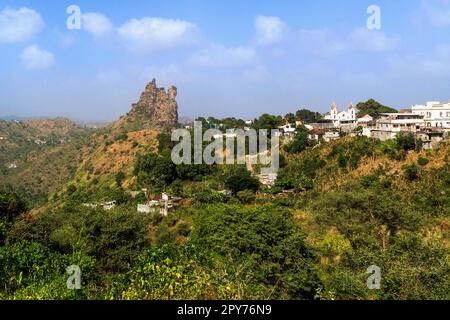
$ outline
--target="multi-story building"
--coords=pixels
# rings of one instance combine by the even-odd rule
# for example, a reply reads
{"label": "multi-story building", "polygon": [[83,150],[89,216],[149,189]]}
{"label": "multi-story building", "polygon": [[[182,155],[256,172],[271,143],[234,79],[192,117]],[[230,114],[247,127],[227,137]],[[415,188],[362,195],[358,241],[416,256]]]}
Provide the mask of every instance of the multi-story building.
{"label": "multi-story building", "polygon": [[424,116],[419,114],[409,113],[387,113],[381,115],[381,118],[377,120],[374,128],[371,128],[371,137],[379,139],[383,141],[393,139],[395,139],[398,134],[402,132],[416,134],[424,123]]}
{"label": "multi-story building", "polygon": [[357,119],[357,112],[353,105],[354,104],[350,104],[347,111],[343,111],[339,112],[335,103],[332,103],[330,113],[325,116],[324,119],[332,121],[334,125],[338,127],[339,126],[343,124],[352,124],[356,123]]}
{"label": "multi-story building", "polygon": [[429,127],[435,127],[439,128],[450,129],[450,102],[446,103],[441,103],[437,101],[432,101],[427,103],[424,105],[415,105],[411,107],[411,111],[413,114],[417,114],[424,117],[424,126]]}

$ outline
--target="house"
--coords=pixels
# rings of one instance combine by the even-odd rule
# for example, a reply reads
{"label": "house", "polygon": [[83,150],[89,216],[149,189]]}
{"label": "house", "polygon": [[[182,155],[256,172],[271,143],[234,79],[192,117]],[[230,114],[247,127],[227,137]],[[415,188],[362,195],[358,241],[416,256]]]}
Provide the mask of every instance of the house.
{"label": "house", "polygon": [[163,194],[155,196],[153,200],[149,200],[146,204],[137,204],[137,212],[142,213],[159,212],[162,216],[167,216],[172,208],[178,205],[181,198],[171,196],[166,193],[161,193]]}
{"label": "house", "polygon": [[7,169],[14,169],[18,168],[17,164],[13,163],[8,164],[6,165]]}
{"label": "house", "polygon": [[411,108],[411,113],[423,116],[424,121],[423,126],[432,127],[443,128],[450,131],[450,101],[447,103],[443,103],[436,101],[430,101],[423,105],[413,105]]}
{"label": "house", "polygon": [[114,199],[114,201],[103,202],[95,203],[84,203],[83,206],[91,208],[96,208],[99,206],[101,206],[103,209],[104,210],[108,211],[114,208],[117,204],[117,203]]}
{"label": "house", "polygon": [[296,125],[289,123],[288,123],[284,125],[277,128],[282,132],[283,137],[284,136],[291,136],[295,135],[296,131]]}
{"label": "house", "polygon": [[374,119],[373,117],[367,114],[368,115],[366,115],[362,117],[357,119],[357,123],[359,127],[360,126],[366,127],[370,124],[373,123]]}
{"label": "house", "polygon": [[318,128],[314,128],[309,131],[308,138],[311,140],[320,141],[323,137],[325,134],[325,130]]}
{"label": "house", "polygon": [[436,147],[442,141],[448,138],[448,131],[444,130],[443,128],[429,127],[422,127],[417,133],[417,138],[422,140],[423,144],[423,146],[422,144],[423,149],[432,149]]}
{"label": "house", "polygon": [[103,207],[103,209],[108,211],[109,210],[113,209],[116,206],[117,202],[115,201],[112,201],[108,202],[103,202],[99,204]]}
{"label": "house", "polygon": [[329,142],[340,139],[340,135],[339,132],[333,131],[326,131],[323,137],[323,138],[325,142]]}
{"label": "house", "polygon": [[419,114],[409,113],[384,113],[386,114],[381,114],[381,118],[376,121],[376,126],[370,129],[371,133],[371,137],[379,139],[384,141],[396,138],[397,134],[402,132],[415,134],[424,123],[424,116]]}
{"label": "house", "polygon": [[324,119],[327,120],[331,121],[334,125],[334,126],[339,127],[343,124],[352,124],[356,123],[357,119],[357,111],[352,104],[349,105],[347,111],[338,111],[337,107],[335,103],[333,103],[330,108],[330,113],[325,116]]}

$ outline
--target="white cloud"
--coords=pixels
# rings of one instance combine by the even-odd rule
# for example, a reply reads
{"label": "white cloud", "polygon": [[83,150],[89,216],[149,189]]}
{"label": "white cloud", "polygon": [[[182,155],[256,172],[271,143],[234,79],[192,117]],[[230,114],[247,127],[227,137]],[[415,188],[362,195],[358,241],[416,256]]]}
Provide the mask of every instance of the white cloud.
{"label": "white cloud", "polygon": [[50,52],[42,49],[37,45],[31,45],[24,49],[20,56],[21,62],[25,68],[30,69],[46,69],[54,63],[54,55]]}
{"label": "white cloud", "polygon": [[40,32],[44,25],[44,23],[39,13],[31,9],[25,8],[21,8],[17,10],[6,8],[0,12],[0,43],[14,43],[26,41],[32,38],[36,34]]}
{"label": "white cloud", "polygon": [[444,45],[439,45],[429,49],[426,54],[411,53],[402,55],[397,55],[389,58],[388,63],[389,66],[392,70],[392,74],[400,74],[408,79],[415,78],[423,79],[432,77],[443,78],[447,78],[450,74],[450,61],[448,57],[450,56],[450,45]]}
{"label": "white cloud", "polygon": [[146,80],[156,78],[159,84],[163,86],[168,86],[174,84],[185,84],[190,83],[194,80],[195,76],[190,71],[173,64],[159,66],[155,65],[146,67],[140,70],[140,74],[142,78]]}
{"label": "white cloud", "polygon": [[198,66],[209,67],[227,67],[236,66],[253,62],[256,58],[256,53],[254,49],[250,47],[238,46],[240,47],[226,47],[222,45],[217,44],[213,44],[206,48],[199,51],[190,58],[189,62],[194,65]]}
{"label": "white cloud", "polygon": [[353,32],[350,36],[350,40],[354,42],[356,49],[362,46],[362,48],[368,51],[377,52],[383,52],[392,50],[398,47],[400,43],[399,39],[395,37],[389,37],[381,31],[375,30],[371,30],[364,28],[359,28]]}
{"label": "white cloud", "polygon": [[381,31],[375,30],[370,30],[363,28],[359,28],[347,34],[341,35],[327,29],[317,30],[301,30],[298,35],[298,37],[294,43],[298,43],[302,51],[308,52],[318,56],[330,57],[342,54],[365,52],[384,52],[391,51],[399,47],[400,43],[401,43],[400,38],[387,36],[386,34]]}
{"label": "white cloud", "polygon": [[326,29],[320,29],[316,30],[301,30],[298,35],[298,39],[293,43],[298,43],[303,51],[311,52],[315,55],[328,57],[329,56],[334,56],[348,51],[350,48],[348,41],[337,36],[332,32]]}
{"label": "white cloud", "polygon": [[176,20],[160,18],[152,18],[146,17],[141,19],[132,19],[127,22],[118,29],[119,34],[122,38],[132,50],[138,53],[151,53],[157,51],[173,48],[192,43],[195,39],[196,31],[197,29],[195,25],[187,21],[181,20]]}
{"label": "white cloud", "polygon": [[431,24],[438,27],[446,27],[450,26],[450,6],[449,8],[450,1],[446,0],[442,0],[440,1],[436,1],[432,3],[428,1],[423,1],[420,7],[420,11],[416,14],[416,18],[421,21],[427,23]]}
{"label": "white cloud", "polygon": [[100,13],[95,13],[86,13],[82,15],[82,28],[89,32],[95,37],[100,37],[104,36],[108,34],[113,30],[113,26],[109,19],[104,15]]}
{"label": "white cloud", "polygon": [[269,45],[274,44],[280,42],[284,38],[287,27],[285,23],[278,17],[272,16],[264,16],[260,15],[255,18],[256,42],[259,45]]}

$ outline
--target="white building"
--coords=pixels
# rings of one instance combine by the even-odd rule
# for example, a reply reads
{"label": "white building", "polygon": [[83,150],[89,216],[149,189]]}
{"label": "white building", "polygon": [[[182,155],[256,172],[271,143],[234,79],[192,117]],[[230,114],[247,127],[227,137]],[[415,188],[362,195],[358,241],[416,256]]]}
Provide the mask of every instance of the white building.
{"label": "white building", "polygon": [[108,211],[112,209],[117,205],[117,201],[113,200],[115,201],[104,202],[94,203],[84,203],[83,206],[91,208],[96,208],[99,206],[103,208],[103,210],[104,210]]}
{"label": "white building", "polygon": [[351,124],[356,122],[357,120],[357,111],[352,104],[349,105],[347,111],[338,111],[337,107],[335,103],[332,103],[330,113],[325,116],[325,120],[331,120],[335,126],[339,126],[342,124]]}
{"label": "white building", "polygon": [[326,142],[330,142],[335,140],[339,140],[340,138],[339,132],[331,131],[326,131],[323,137],[324,141]]}
{"label": "white building", "polygon": [[166,216],[168,215],[170,210],[176,206],[178,206],[178,202],[182,199],[181,198],[173,197],[163,192],[161,196],[156,196],[154,200],[149,201],[145,204],[137,204],[137,212],[142,213],[159,212],[161,215]]}
{"label": "white building", "polygon": [[6,167],[9,169],[14,169],[18,168],[17,164],[13,163],[9,163],[11,164],[7,164]]}
{"label": "white building", "polygon": [[447,103],[441,103],[437,101],[427,102],[425,105],[413,105],[411,108],[411,113],[416,114],[423,116],[424,122],[423,126],[430,127],[435,127],[447,129],[450,129],[450,101]]}
{"label": "white building", "polygon": [[296,132],[296,125],[294,124],[288,123],[284,125],[277,128],[283,133],[284,136],[290,136],[295,134]]}
{"label": "white building", "polygon": [[375,128],[371,128],[371,137],[379,139],[383,141],[393,139],[401,132],[414,134],[419,131],[420,127],[424,124],[423,116],[419,114],[407,113],[387,113],[381,115],[381,118],[377,120]]}
{"label": "white building", "polygon": [[371,116],[367,114],[368,115],[366,115],[362,117],[357,119],[357,121],[358,125],[365,126],[366,126],[373,122],[374,118]]}

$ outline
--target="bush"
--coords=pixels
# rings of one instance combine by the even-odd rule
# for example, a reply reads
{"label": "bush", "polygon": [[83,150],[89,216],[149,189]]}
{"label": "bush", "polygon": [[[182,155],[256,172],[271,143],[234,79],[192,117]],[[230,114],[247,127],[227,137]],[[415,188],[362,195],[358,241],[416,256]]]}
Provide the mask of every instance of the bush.
{"label": "bush", "polygon": [[406,180],[411,181],[417,180],[419,176],[419,170],[417,166],[418,165],[412,164],[410,165],[408,165],[404,166],[404,176]]}
{"label": "bush", "polygon": [[418,164],[421,166],[426,166],[429,162],[430,161],[426,158],[420,157],[418,159]]}
{"label": "bush", "polygon": [[237,197],[242,203],[247,204],[253,203],[255,202],[256,196],[254,192],[250,190],[245,190],[237,193]]}
{"label": "bush", "polygon": [[396,138],[397,144],[397,148],[400,150],[408,151],[412,150],[416,150],[417,147],[416,140],[415,136],[411,133],[406,134],[402,133],[399,133]]}
{"label": "bush", "polygon": [[253,177],[249,171],[243,166],[232,166],[225,178],[225,187],[232,191],[235,196],[239,191],[249,190],[256,191],[259,189],[259,182],[257,178]]}
{"label": "bush", "polygon": [[194,195],[194,200],[199,203],[209,204],[212,203],[223,203],[225,200],[225,196],[222,194],[214,190],[202,190],[204,191],[196,192]]}
{"label": "bush", "polygon": [[281,299],[285,298],[298,299],[314,298],[315,290],[319,285],[317,276],[312,266],[313,258],[312,252],[304,241],[304,235],[294,221],[292,213],[287,209],[271,205],[254,208],[243,208],[237,205],[215,205],[201,211],[195,219],[195,227],[192,236],[192,242],[207,254],[226,265],[230,273],[235,268],[239,269],[239,273],[236,277],[236,281],[244,280],[249,285],[245,297],[260,296],[265,296],[263,292],[271,293],[271,299]]}
{"label": "bush", "polygon": [[120,171],[116,174],[115,179],[116,185],[119,187],[121,187],[124,180],[125,180],[126,176],[124,172]]}
{"label": "bush", "polygon": [[184,222],[183,222],[179,224],[177,228],[177,233],[182,236],[187,237],[191,232],[191,228],[189,224]]}

